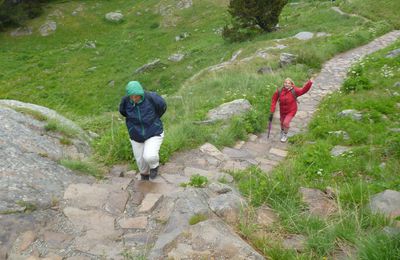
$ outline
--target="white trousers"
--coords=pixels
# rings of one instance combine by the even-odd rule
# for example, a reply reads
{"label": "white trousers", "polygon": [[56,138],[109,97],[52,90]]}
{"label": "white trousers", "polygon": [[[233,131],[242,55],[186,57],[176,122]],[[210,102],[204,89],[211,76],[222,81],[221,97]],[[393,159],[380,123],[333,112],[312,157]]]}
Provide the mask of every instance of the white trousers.
{"label": "white trousers", "polygon": [[130,139],[131,143],[133,152],[140,174],[148,174],[149,169],[153,169],[159,166],[159,153],[160,147],[163,141],[164,133],[159,136],[155,136],[148,139],[143,143],[140,143]]}

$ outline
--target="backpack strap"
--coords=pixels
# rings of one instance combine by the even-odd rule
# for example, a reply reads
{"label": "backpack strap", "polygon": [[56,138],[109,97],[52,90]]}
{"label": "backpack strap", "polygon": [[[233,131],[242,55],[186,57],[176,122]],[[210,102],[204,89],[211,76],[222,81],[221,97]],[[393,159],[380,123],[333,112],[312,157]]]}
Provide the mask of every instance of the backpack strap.
{"label": "backpack strap", "polygon": [[[294,88],[292,87],[290,90],[297,103],[299,103],[298,99],[296,98],[298,97],[296,93]],[[280,96],[283,88],[279,89],[278,90],[278,100],[276,101],[280,102]]]}

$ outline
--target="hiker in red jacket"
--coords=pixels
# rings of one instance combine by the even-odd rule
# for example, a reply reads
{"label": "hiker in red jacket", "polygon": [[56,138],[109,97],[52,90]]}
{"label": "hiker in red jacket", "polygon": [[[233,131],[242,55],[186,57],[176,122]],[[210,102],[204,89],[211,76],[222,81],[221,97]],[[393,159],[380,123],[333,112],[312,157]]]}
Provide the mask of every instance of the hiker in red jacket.
{"label": "hiker in red jacket", "polygon": [[277,89],[272,98],[269,120],[271,122],[275,111],[277,100],[280,104],[280,110],[281,132],[281,142],[286,142],[288,138],[287,136],[291,121],[294,117],[297,111],[297,97],[298,97],[308,92],[311,87],[313,83],[313,77],[301,88],[296,87],[294,83],[290,78],[286,78],[283,85],[283,89]]}

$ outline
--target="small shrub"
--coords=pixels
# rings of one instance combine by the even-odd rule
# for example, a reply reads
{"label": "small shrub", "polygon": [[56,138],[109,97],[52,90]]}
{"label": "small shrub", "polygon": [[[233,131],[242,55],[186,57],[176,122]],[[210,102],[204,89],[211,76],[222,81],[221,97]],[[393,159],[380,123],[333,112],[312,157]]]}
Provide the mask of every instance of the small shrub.
{"label": "small shrub", "polygon": [[192,225],[194,225],[200,222],[204,221],[208,219],[208,216],[201,214],[197,214],[193,216],[189,219],[189,224]]}
{"label": "small shrub", "polygon": [[206,186],[208,182],[208,181],[207,177],[202,176],[198,174],[194,174],[196,175],[192,175],[189,182],[187,183],[181,183],[180,186],[183,187],[192,186],[190,187],[202,188]]}
{"label": "small shrub", "polygon": [[157,22],[155,22],[150,25],[150,29],[155,29],[159,27],[161,25]]}
{"label": "small shrub", "polygon": [[72,145],[72,142],[69,138],[63,137],[59,140],[61,144],[65,145],[69,146],[67,145]]}

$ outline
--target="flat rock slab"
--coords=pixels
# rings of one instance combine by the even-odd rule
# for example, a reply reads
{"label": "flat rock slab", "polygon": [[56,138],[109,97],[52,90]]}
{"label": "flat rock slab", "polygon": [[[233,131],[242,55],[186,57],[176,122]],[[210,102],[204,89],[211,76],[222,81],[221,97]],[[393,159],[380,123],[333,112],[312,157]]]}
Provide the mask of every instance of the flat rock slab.
{"label": "flat rock slab", "polygon": [[157,205],[163,197],[163,195],[162,194],[154,193],[148,193],[143,200],[138,210],[139,213],[147,213],[152,211]]}
{"label": "flat rock slab", "polygon": [[147,216],[139,216],[141,217],[127,218],[123,218],[118,221],[118,222],[121,227],[121,228],[128,229],[146,229],[146,228],[148,224],[148,220]]}
{"label": "flat rock slab", "polygon": [[278,217],[274,211],[270,208],[267,206],[262,206],[256,210],[256,223],[260,226],[264,228],[272,226],[277,220],[278,222]]}
{"label": "flat rock slab", "polygon": [[115,215],[119,215],[123,213],[125,209],[127,202],[129,198],[129,193],[125,191],[120,190],[119,192],[118,190],[116,191],[111,192],[107,198],[106,202],[104,205],[104,209],[109,213]]}
{"label": "flat rock slab", "polygon": [[222,161],[226,159],[226,156],[217,148],[213,145],[209,143],[206,143],[200,147],[200,151],[205,154],[215,158],[218,160]]}
{"label": "flat rock slab", "polygon": [[306,237],[305,237],[302,235],[292,235],[283,240],[283,246],[286,250],[287,249],[295,250],[299,252],[305,251],[304,250],[306,246]]}
{"label": "flat rock slab", "polygon": [[383,214],[387,216],[395,218],[395,217],[400,216],[400,192],[392,190],[386,190],[382,192],[375,195],[371,197],[370,203],[370,207],[372,211],[372,212],[377,213]]}
{"label": "flat rock slab", "polygon": [[281,157],[286,157],[287,155],[287,151],[275,148],[271,148],[269,152],[270,154],[275,155]]}
{"label": "flat rock slab", "polygon": [[131,178],[125,178],[113,177],[115,178],[111,178],[111,185],[115,187],[116,189],[125,190],[126,190],[129,185],[131,184],[132,180]]}
{"label": "flat rock slab", "polygon": [[63,211],[66,216],[74,225],[78,229],[84,231],[84,230],[89,231],[95,231],[97,237],[106,237],[114,234],[114,224],[115,218],[101,211],[93,210],[82,210],[77,208],[67,207]]}
{"label": "flat rock slab", "polygon": [[321,191],[316,189],[304,188],[303,187],[299,189],[302,196],[302,200],[308,205],[309,212],[314,215],[316,215],[322,217],[327,217],[337,211],[337,206],[335,202],[329,198],[326,194]]}
{"label": "flat rock slab", "polygon": [[252,154],[245,150],[239,149],[241,150],[228,147],[225,147],[222,151],[222,153],[229,157],[229,158],[234,159],[248,159],[253,158]]}
{"label": "flat rock slab", "polygon": [[222,221],[215,219],[211,219],[189,227],[181,236],[176,239],[176,246],[169,248],[164,259],[171,257],[175,259],[228,259],[247,260],[249,259],[258,260],[265,259],[261,255],[252,248],[236,234],[232,230],[229,226]]}
{"label": "flat rock slab", "polygon": [[237,223],[240,217],[240,213],[242,209],[247,207],[246,201],[238,195],[234,193],[225,193],[213,198],[209,199],[208,203],[211,210],[228,223],[233,224]]}
{"label": "flat rock slab", "polygon": [[330,153],[331,153],[331,155],[336,157],[341,155],[351,150],[351,148],[349,147],[337,145],[338,146],[336,146],[332,149]]}
{"label": "flat rock slab", "polygon": [[105,202],[110,193],[110,191],[105,187],[98,185],[93,185],[81,183],[69,185],[64,194],[64,200],[69,200],[71,204],[72,204],[76,207],[82,208],[93,207],[100,208]]}

